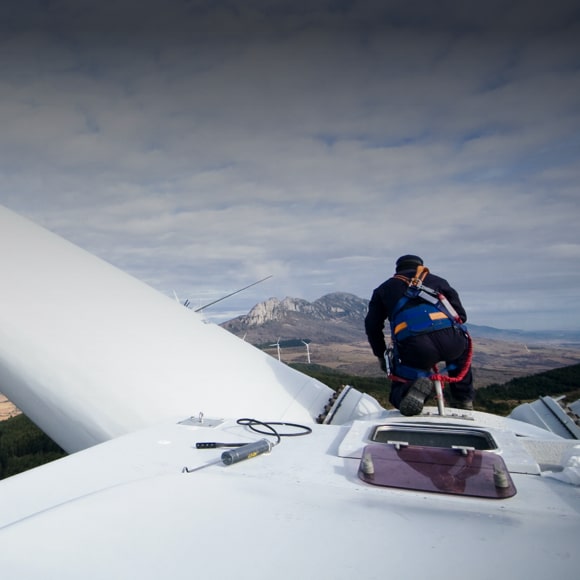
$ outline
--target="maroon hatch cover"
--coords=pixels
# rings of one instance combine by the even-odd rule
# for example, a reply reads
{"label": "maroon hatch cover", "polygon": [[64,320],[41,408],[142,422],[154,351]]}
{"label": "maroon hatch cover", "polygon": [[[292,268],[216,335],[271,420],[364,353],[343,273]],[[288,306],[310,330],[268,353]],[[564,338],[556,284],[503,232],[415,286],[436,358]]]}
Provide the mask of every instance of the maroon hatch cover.
{"label": "maroon hatch cover", "polygon": [[359,478],[372,485],[422,491],[497,499],[509,498],[516,494],[516,490],[503,459],[495,453],[470,449],[459,449],[418,446],[401,446],[390,444],[370,444],[365,447],[359,469]]}

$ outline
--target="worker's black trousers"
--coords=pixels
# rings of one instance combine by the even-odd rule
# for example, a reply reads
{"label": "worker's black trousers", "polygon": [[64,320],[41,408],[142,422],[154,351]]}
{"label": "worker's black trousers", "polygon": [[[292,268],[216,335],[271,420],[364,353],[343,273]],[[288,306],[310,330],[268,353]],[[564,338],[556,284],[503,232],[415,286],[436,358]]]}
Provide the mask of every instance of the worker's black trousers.
{"label": "worker's black trousers", "polygon": [[[460,328],[450,327],[430,333],[408,338],[397,345],[399,357],[403,365],[424,371],[429,371],[443,360],[449,369],[448,373],[450,377],[457,377],[463,370],[469,355],[469,339]],[[470,367],[461,381],[454,383],[446,383],[445,385],[450,391],[454,401],[459,402],[473,401],[475,394],[471,369]],[[391,386],[390,401],[397,409],[412,383],[393,381]]]}

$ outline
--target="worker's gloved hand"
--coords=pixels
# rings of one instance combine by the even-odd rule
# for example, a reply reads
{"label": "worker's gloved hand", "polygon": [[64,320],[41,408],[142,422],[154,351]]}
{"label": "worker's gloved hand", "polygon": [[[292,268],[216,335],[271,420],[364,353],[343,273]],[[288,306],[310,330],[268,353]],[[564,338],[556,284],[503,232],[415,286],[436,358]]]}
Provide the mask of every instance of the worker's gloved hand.
{"label": "worker's gloved hand", "polygon": [[382,357],[378,357],[379,363],[382,371],[386,373],[387,373],[386,360],[383,358]]}

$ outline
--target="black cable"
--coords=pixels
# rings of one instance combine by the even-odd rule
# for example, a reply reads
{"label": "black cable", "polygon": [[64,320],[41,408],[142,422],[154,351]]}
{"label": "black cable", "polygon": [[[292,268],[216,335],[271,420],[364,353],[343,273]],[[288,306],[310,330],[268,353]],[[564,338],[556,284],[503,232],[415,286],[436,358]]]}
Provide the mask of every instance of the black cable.
{"label": "black cable", "polygon": [[[281,441],[281,437],[295,437],[309,434],[313,431],[310,427],[294,423],[280,422],[263,422],[256,419],[248,418],[241,418],[237,420],[237,424],[248,427],[255,432],[264,435],[277,437],[274,445],[278,445]],[[246,445],[248,442],[238,443],[208,442],[199,442],[195,444],[197,449],[212,449],[226,447],[240,447]],[[289,427],[301,430],[299,432],[279,433],[272,425]],[[269,430],[263,431],[255,426],[261,426]]]}
{"label": "black cable", "polygon": [[[282,422],[263,422],[255,419],[245,418],[237,419],[237,423],[244,426],[248,426],[254,432],[264,435],[274,435],[277,439],[275,445],[279,444],[282,437],[290,437],[301,436],[309,434],[313,431],[309,426],[294,423]],[[302,431],[290,433],[279,433],[272,425],[290,427],[302,430]],[[255,427],[256,425],[260,425],[270,430],[269,432],[265,432]]]}

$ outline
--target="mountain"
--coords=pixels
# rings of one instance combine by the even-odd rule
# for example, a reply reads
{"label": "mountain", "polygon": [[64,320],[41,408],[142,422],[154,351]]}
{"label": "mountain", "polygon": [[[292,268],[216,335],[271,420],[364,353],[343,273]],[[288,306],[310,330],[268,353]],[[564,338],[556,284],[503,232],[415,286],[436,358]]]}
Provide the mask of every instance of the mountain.
{"label": "mountain", "polygon": [[336,292],[324,296],[312,302],[303,299],[287,297],[282,300],[271,298],[254,306],[248,314],[240,316],[220,325],[238,336],[245,336],[246,340],[254,344],[271,343],[279,339],[285,341],[299,339],[311,340],[320,344],[347,343],[365,340],[364,321],[369,301],[348,293]]}
{"label": "mountain", "polygon": [[[365,342],[364,319],[367,312],[369,301],[349,293],[335,292],[323,296],[313,302],[298,298],[287,297],[282,300],[271,298],[254,306],[248,314],[240,316],[222,324],[224,328],[254,344],[270,344],[280,338],[281,343],[298,339],[310,340],[321,344]],[[468,328],[472,337],[512,342],[563,344],[580,345],[580,332],[566,331],[526,331],[514,329],[499,329],[487,326],[468,324]]]}

